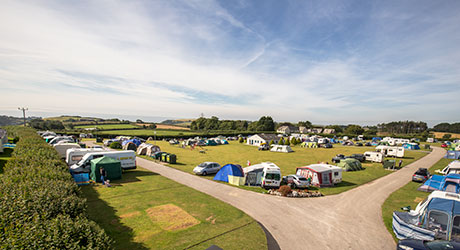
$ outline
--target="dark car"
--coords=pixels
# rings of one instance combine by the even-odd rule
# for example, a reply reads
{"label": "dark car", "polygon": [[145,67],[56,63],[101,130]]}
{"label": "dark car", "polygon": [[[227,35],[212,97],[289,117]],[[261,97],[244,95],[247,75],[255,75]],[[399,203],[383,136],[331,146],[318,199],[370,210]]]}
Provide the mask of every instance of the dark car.
{"label": "dark car", "polygon": [[361,162],[364,162],[365,161],[365,157],[364,154],[352,154],[352,155],[345,157],[348,158],[353,158]]}
{"label": "dark car", "polygon": [[333,145],[330,143],[325,143],[327,144],[322,144],[321,147],[326,148],[333,148]]}
{"label": "dark car", "polygon": [[366,146],[372,146],[371,142],[367,142],[363,145]]}
{"label": "dark car", "polygon": [[345,157],[343,154],[342,154],[337,154],[336,156],[332,158],[332,162],[337,163],[341,162],[339,161],[346,158]]}
{"label": "dark car", "polygon": [[258,149],[259,151],[270,150],[270,146],[268,144],[264,144],[260,146],[259,147]]}
{"label": "dark car", "polygon": [[363,144],[359,142],[354,145],[356,146],[363,146]]}
{"label": "dark car", "polygon": [[409,239],[404,239],[406,240],[401,240],[399,241],[397,246],[397,250],[449,250],[460,249],[460,242],[450,241],[439,240],[433,241],[428,241]]}
{"label": "dark car", "polygon": [[425,182],[430,177],[430,173],[429,173],[428,169],[424,168],[420,168],[413,174],[412,179],[412,181],[417,182]]}

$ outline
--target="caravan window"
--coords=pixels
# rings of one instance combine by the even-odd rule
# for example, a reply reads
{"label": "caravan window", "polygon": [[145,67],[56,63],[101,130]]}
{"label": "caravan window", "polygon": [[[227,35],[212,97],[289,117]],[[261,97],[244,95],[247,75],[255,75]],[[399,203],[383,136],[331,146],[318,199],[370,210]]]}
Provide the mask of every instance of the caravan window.
{"label": "caravan window", "polygon": [[460,215],[458,215],[454,217],[452,228],[451,236],[451,240],[456,241],[460,241]]}
{"label": "caravan window", "polygon": [[77,161],[81,160],[83,156],[79,155],[74,155],[76,156],[72,156],[71,159],[73,161]]}
{"label": "caravan window", "polygon": [[339,174],[339,172],[334,172],[334,176],[338,176]]}
{"label": "caravan window", "polygon": [[436,232],[435,237],[436,239],[440,239],[447,240],[447,227],[449,219],[449,217],[446,213],[439,211],[434,210],[429,212],[428,217],[427,229]]}

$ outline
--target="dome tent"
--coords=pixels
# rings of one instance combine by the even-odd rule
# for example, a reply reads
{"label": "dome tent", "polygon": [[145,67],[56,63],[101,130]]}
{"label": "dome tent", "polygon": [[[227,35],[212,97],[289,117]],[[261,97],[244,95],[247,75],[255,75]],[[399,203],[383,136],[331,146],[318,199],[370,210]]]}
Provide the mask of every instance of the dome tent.
{"label": "dome tent", "polygon": [[213,180],[228,182],[228,176],[235,176],[244,177],[243,171],[240,165],[228,164],[224,166],[216,173],[216,174]]}
{"label": "dome tent", "polygon": [[343,159],[336,165],[339,167],[340,167],[346,171],[358,171],[363,169],[361,164],[357,159],[349,158],[345,158],[347,159]]}

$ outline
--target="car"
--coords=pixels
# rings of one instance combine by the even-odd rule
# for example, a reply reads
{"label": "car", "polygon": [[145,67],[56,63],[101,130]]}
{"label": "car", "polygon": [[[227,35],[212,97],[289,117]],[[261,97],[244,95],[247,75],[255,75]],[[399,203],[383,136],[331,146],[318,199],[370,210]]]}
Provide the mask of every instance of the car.
{"label": "car", "polygon": [[412,179],[412,181],[417,182],[424,182],[429,179],[430,175],[429,171],[425,168],[420,168],[413,174]]}
{"label": "car", "polygon": [[290,186],[292,188],[307,188],[309,185],[310,187],[310,182],[304,177],[299,175],[289,175],[283,177],[282,184]]}
{"label": "car", "polygon": [[447,148],[449,146],[445,143],[444,143],[440,146],[443,148]]}
{"label": "car", "polygon": [[411,239],[403,239],[405,240],[400,240],[397,245],[397,250],[449,250],[460,249],[460,244],[459,242],[451,241],[439,240],[431,241],[427,241]]}
{"label": "car", "polygon": [[202,175],[205,176],[209,174],[213,174],[217,173],[220,169],[221,168],[220,164],[219,164],[215,162],[205,162],[200,164],[193,169],[193,172],[198,175]]}
{"label": "car", "polygon": [[346,158],[345,157],[343,154],[342,154],[337,154],[336,156],[332,158],[332,162],[337,163],[341,162],[339,161]]}
{"label": "car", "polygon": [[364,162],[365,161],[365,157],[364,154],[352,154],[352,155],[345,157],[348,158],[353,158],[361,162]]}
{"label": "car", "polygon": [[258,149],[260,151],[270,150],[270,146],[267,144],[262,144],[264,145],[260,145]]}
{"label": "car", "polygon": [[367,142],[363,145],[366,146],[372,146],[371,142]]}
{"label": "car", "polygon": [[326,148],[333,148],[333,145],[330,143],[325,143],[327,144],[322,144],[321,147]]}
{"label": "car", "polygon": [[359,142],[354,145],[356,146],[363,146],[363,144]]}

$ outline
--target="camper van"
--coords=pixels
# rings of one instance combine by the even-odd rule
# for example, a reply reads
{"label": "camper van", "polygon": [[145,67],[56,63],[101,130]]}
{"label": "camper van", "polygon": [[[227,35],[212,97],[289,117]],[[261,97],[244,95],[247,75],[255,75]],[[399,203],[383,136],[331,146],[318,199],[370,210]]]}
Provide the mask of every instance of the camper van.
{"label": "camper van", "polygon": [[379,152],[374,152],[368,151],[364,153],[364,156],[366,161],[377,162],[381,163],[383,160],[383,154]]}
{"label": "camper van", "polygon": [[70,166],[77,163],[88,153],[105,151],[109,151],[110,150],[105,150],[98,148],[72,148],[66,150],[66,163]]}
{"label": "camper van", "polygon": [[81,148],[80,144],[74,143],[60,142],[54,145],[53,146],[61,157],[62,158],[66,158],[66,153],[67,149],[76,148]]}
{"label": "camper van", "polygon": [[281,181],[281,173],[279,167],[273,163],[269,162],[262,162],[262,163],[247,167],[242,169],[246,178],[246,183],[249,185],[259,185],[263,188],[279,188]]}
{"label": "camper van", "polygon": [[77,163],[70,166],[70,171],[74,173],[84,173],[90,172],[91,164],[91,160],[102,157],[106,156],[120,161],[121,163],[121,168],[125,170],[128,169],[136,169],[136,156],[134,151],[130,150],[126,150],[124,151],[108,151],[94,152],[88,153]]}
{"label": "camper van", "polygon": [[377,152],[381,152],[384,156],[392,156],[401,158],[404,157],[404,151],[405,151],[403,147],[394,147],[390,146],[380,145],[381,146],[377,146],[376,149]]}

